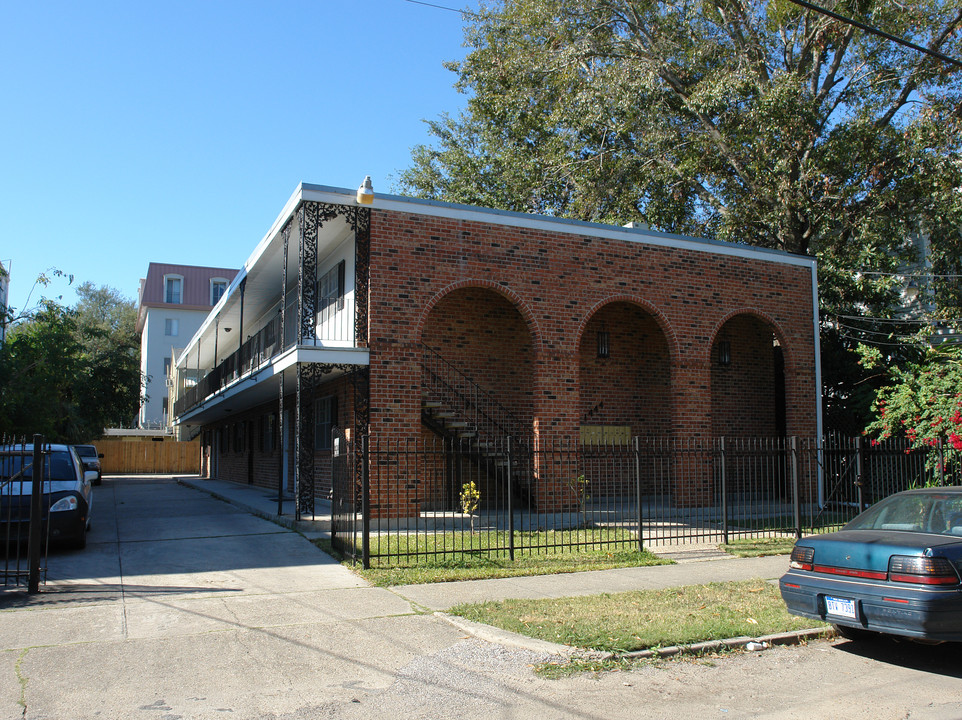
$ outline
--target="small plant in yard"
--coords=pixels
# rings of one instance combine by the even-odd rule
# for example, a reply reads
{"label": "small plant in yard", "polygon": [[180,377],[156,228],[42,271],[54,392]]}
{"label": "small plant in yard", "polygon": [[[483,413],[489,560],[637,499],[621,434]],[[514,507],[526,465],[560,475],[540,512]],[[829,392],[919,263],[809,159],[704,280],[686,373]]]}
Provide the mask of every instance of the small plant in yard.
{"label": "small plant in yard", "polygon": [[462,512],[470,517],[471,529],[472,535],[474,532],[475,513],[478,509],[480,501],[480,493],[474,481],[471,481],[462,485],[460,496],[460,501]]}

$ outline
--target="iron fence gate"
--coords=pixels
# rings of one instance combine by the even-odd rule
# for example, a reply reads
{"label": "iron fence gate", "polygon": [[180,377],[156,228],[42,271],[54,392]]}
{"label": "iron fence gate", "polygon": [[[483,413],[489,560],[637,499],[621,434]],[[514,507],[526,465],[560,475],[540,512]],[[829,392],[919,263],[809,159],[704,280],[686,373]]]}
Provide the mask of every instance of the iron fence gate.
{"label": "iron fence gate", "polygon": [[921,451],[899,441],[869,442],[862,439],[736,438],[689,439],[637,437],[622,445],[547,444],[508,438],[494,442],[467,438],[432,441],[380,441],[365,435],[352,442],[340,432],[336,437],[333,482],[332,538],[336,549],[364,565],[413,563],[438,558],[515,559],[515,555],[604,549],[611,552],[664,548],[695,543],[718,544],[741,538],[791,537],[838,528],[867,506],[896,491],[923,485],[962,482],[958,457],[947,459],[939,447]]}
{"label": "iron fence gate", "polygon": [[365,546],[365,517],[369,518],[369,513],[364,512],[364,478],[366,474],[360,463],[366,462],[363,448],[355,448],[342,429],[335,427],[332,431],[332,488],[331,497],[332,533],[332,544],[344,555],[356,562],[360,560],[367,566],[368,562],[363,553]]}
{"label": "iron fence gate", "polygon": [[32,444],[23,439],[9,440],[5,438],[0,448],[0,539],[4,552],[2,574],[4,586],[24,586],[32,593],[38,592],[41,582],[45,582],[46,553],[49,546],[49,523],[43,522],[46,510],[43,506],[43,482],[34,482],[35,478],[45,478],[45,450],[42,436],[34,435]]}

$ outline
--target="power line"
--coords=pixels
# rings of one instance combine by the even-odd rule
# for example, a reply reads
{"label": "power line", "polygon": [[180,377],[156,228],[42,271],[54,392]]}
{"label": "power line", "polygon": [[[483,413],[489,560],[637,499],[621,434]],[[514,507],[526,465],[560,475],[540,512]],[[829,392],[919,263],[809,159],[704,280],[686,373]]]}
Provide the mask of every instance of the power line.
{"label": "power line", "polygon": [[839,334],[849,338],[857,338],[863,341],[872,343],[888,341],[911,344],[921,342],[919,335],[914,333],[912,334],[888,332],[871,330],[841,323],[836,323],[835,328]]}
{"label": "power line", "polygon": [[[920,46],[903,38],[889,33],[880,29],[857,20],[837,13],[804,0],[789,0],[795,4],[817,13],[825,15],[883,38],[962,68],[962,62],[935,50]],[[476,13],[422,0],[405,0],[406,2],[460,14],[467,17],[480,18],[481,16]]]}
{"label": "power line", "polygon": [[[962,68],[962,62],[935,50],[920,46],[905,39],[864,23],[853,18],[848,17],[809,2],[805,0],[789,0],[795,4],[817,13],[825,15],[883,38]],[[478,14],[465,10],[461,10],[451,7],[421,0],[405,0],[406,2],[451,12],[455,12],[467,17],[480,18]]]}
{"label": "power line", "polygon": [[922,347],[927,344],[920,341],[908,339],[903,342],[888,342],[876,340],[867,340],[866,338],[839,330],[839,336],[845,339],[857,342],[869,344],[875,346],[901,348],[908,346],[917,346]]}
{"label": "power line", "polygon": [[430,2],[426,2],[423,0],[404,0],[406,2],[423,6],[457,13],[464,16],[475,17],[480,17],[474,13],[465,10],[461,10],[454,8]]}
{"label": "power line", "polygon": [[[831,313],[825,313],[824,317],[832,317],[846,320],[867,321],[879,323],[905,324],[926,325],[931,324],[927,320],[904,318],[892,318],[872,316],[851,315]],[[939,322],[950,324],[962,324],[962,319],[956,318],[947,318]]]}
{"label": "power line", "polygon": [[839,14],[825,8],[815,5],[804,0],[789,0],[793,3],[805,8],[851,25],[878,36],[957,66],[962,68],[962,62],[937,51],[922,47],[902,38],[856,20]]}
{"label": "power line", "polygon": [[920,278],[943,279],[955,279],[962,278],[962,274],[939,274],[915,271],[901,272],[873,271],[848,269],[838,271],[856,274],[875,276],[905,278]]}

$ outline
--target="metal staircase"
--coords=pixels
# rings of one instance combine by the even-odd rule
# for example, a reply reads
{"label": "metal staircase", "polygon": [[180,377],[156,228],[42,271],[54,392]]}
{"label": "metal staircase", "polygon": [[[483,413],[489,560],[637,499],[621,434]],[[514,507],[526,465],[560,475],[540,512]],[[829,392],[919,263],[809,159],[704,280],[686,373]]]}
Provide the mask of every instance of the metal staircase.
{"label": "metal staircase", "polygon": [[[489,393],[432,348],[422,344],[422,423],[445,441],[459,457],[467,458],[482,471],[487,481],[482,489],[483,503],[490,505],[506,498],[507,488],[510,487],[513,501],[528,504],[531,500],[531,464],[530,460],[531,430]],[[456,503],[456,483],[452,483],[446,503]]]}

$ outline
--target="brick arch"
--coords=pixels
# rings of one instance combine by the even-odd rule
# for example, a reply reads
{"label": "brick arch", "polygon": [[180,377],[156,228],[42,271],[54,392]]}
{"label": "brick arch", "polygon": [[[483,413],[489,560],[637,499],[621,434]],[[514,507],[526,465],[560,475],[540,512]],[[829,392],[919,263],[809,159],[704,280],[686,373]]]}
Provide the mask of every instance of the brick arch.
{"label": "brick arch", "polygon": [[[581,320],[572,340],[578,398],[578,413],[582,426],[592,426],[591,433],[614,431],[620,438],[626,427],[631,436],[663,434],[673,423],[672,415],[674,387],[677,372],[678,342],[670,323],[660,311],[638,296],[621,294],[607,297],[590,308]],[[603,359],[596,356],[593,342],[588,342],[586,334],[602,327],[600,321],[612,322],[608,327],[611,353]]]}
{"label": "brick arch", "polygon": [[[785,334],[777,322],[768,314],[755,308],[745,307],[727,312],[713,327],[707,344],[699,350],[699,356],[709,369],[711,380],[711,409],[712,427],[715,434],[758,438],[784,436],[797,419],[789,401],[793,390],[792,367],[794,349],[788,347]],[[731,363],[723,366],[716,362],[713,352],[724,329],[727,325],[732,325]],[[774,355],[770,339],[773,335],[781,349],[782,371],[776,371],[772,362]]]}
{"label": "brick arch", "polygon": [[702,349],[703,355],[698,359],[710,363],[712,350],[719,333],[728,322],[737,316],[746,315],[757,318],[768,324],[782,348],[786,373],[794,365],[794,348],[790,348],[786,336],[778,323],[769,314],[755,308],[741,308],[729,312],[718,321],[712,329],[707,346]]}
{"label": "brick arch", "polygon": [[652,316],[655,320],[665,337],[669,348],[669,359],[673,365],[679,353],[679,347],[676,333],[665,315],[647,301],[635,295],[622,294],[608,297],[603,299],[590,308],[581,320],[573,338],[574,345],[572,351],[576,353],[580,347],[583,335],[591,319],[603,308],[614,303],[622,302],[636,305]]}
{"label": "brick arch", "polygon": [[513,304],[527,325],[532,338],[532,347],[536,354],[540,354],[543,343],[542,333],[531,309],[523,298],[511,289],[491,280],[479,279],[466,279],[446,286],[435,294],[424,307],[418,319],[415,329],[415,339],[419,344],[422,340],[424,329],[432,311],[437,304],[448,295],[460,289],[481,288],[491,290],[502,296]]}

